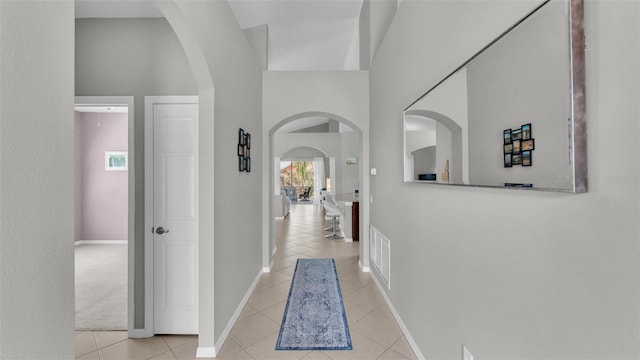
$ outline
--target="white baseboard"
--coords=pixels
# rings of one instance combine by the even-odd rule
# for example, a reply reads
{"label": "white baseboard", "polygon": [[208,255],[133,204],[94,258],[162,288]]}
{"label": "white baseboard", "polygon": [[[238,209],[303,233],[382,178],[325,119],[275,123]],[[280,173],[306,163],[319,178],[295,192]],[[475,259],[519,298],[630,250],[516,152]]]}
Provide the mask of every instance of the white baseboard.
{"label": "white baseboard", "polygon": [[[271,272],[271,268],[273,268],[274,262],[273,258],[271,261],[271,262],[268,267],[263,267],[263,273],[269,273]],[[275,256],[276,251],[277,247],[275,245],[272,252],[272,257]]]}
{"label": "white baseboard", "polygon": [[215,343],[215,347],[198,347],[196,358],[207,357],[215,357],[216,353],[216,349],[221,349],[223,345],[230,333],[237,320],[248,300],[261,278],[263,271],[260,271],[257,275],[253,282],[240,303],[218,339]]}
{"label": "white baseboard", "polygon": [[215,358],[216,356],[216,348],[214,347],[198,347],[196,353],[196,358]]}
{"label": "white baseboard", "polygon": [[417,344],[411,335],[408,329],[404,323],[393,305],[387,295],[384,289],[378,280],[376,275],[373,273],[372,278],[374,282],[378,288],[382,296],[399,326],[411,348],[416,356],[420,360],[424,360],[426,359],[418,347]]}
{"label": "white baseboard", "polygon": [[74,242],[74,246],[83,245],[117,245],[128,244],[128,240],[79,240]]}
{"label": "white baseboard", "polygon": [[358,265],[362,273],[363,272],[367,273],[371,272],[371,271],[370,267],[367,267],[363,266],[361,261],[359,258],[358,263]]}
{"label": "white baseboard", "polygon": [[263,267],[263,273],[270,273],[271,271],[271,267],[272,269],[274,265],[274,261],[273,259],[268,267]]}

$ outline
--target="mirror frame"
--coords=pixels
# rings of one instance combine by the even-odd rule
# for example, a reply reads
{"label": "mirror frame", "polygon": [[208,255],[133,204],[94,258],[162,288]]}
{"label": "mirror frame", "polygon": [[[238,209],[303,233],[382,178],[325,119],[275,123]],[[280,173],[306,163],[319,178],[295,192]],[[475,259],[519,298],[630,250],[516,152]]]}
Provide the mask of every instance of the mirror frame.
{"label": "mirror frame", "polygon": [[[586,104],[585,44],[584,29],[584,0],[567,0],[569,4],[569,32],[570,61],[571,111],[571,167],[573,179],[571,189],[525,188],[508,188],[511,189],[518,189],[578,193],[586,193],[588,189]],[[470,63],[488,48],[498,41],[548,3],[555,0],[545,0],[526,15],[477,52],[470,58],[406,107],[403,111],[403,120],[405,112],[444,82]],[[425,182],[416,180],[408,181],[404,182],[443,185],[498,188],[504,188],[499,186],[464,184],[452,184]],[[403,152],[406,159],[406,144]],[[402,133],[406,136],[404,129]]]}

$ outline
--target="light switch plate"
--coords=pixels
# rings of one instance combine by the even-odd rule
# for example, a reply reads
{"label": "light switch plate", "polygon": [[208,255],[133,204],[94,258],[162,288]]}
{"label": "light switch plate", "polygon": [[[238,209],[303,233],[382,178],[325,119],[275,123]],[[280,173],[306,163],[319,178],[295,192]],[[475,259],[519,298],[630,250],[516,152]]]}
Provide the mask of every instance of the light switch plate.
{"label": "light switch plate", "polygon": [[375,168],[371,168],[370,172],[372,176],[376,176],[377,174],[377,169]]}

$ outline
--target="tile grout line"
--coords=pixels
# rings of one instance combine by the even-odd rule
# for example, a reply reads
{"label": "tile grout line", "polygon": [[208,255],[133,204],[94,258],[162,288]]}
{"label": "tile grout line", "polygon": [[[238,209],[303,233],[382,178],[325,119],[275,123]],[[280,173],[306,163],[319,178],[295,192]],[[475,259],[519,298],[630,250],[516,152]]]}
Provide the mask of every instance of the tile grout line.
{"label": "tile grout line", "polygon": [[94,331],[92,331],[92,337],[93,335],[96,350],[95,350],[99,360],[101,359],[99,348],[97,343],[97,339],[95,335],[97,333]]}
{"label": "tile grout line", "polygon": [[[177,359],[177,355],[173,352],[173,348],[169,345],[164,336],[160,336],[165,344],[166,344],[169,349],[169,350],[174,357],[175,358]],[[149,359],[153,358],[154,357],[162,354],[161,352],[160,354],[153,356],[150,358]]]}

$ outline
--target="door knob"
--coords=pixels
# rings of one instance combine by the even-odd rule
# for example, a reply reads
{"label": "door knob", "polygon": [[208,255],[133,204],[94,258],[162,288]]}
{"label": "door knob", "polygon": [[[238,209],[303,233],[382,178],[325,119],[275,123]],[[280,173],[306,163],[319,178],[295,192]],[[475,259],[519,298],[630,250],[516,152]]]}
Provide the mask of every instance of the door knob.
{"label": "door knob", "polygon": [[158,227],[155,232],[157,232],[155,233],[161,235],[165,233],[169,233],[169,232],[168,228],[166,231],[163,227]]}

